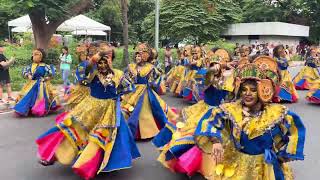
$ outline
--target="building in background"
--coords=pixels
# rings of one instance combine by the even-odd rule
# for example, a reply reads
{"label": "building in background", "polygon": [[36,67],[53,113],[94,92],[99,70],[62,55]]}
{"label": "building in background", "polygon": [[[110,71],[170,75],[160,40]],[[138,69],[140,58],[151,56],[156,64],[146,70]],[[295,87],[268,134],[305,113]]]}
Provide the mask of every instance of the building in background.
{"label": "building in background", "polygon": [[229,25],[228,29],[223,33],[222,37],[224,37],[227,41],[235,43],[244,44],[264,44],[266,43],[275,45],[282,44],[292,46],[297,46],[301,40],[309,37],[309,26],[305,26],[301,25],[285,23],[281,22],[257,22],[255,23],[241,23]]}

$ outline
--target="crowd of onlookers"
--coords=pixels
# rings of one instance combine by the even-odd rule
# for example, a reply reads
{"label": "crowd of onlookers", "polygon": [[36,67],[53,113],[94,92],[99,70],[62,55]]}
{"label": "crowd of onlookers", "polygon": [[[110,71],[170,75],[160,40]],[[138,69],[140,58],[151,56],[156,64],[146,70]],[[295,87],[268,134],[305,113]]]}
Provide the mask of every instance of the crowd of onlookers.
{"label": "crowd of onlookers", "polygon": [[[250,52],[250,56],[261,55],[267,55],[272,57],[273,55],[273,50],[275,47],[275,45],[273,44],[266,43],[260,44],[254,43],[256,44],[246,45],[239,45],[239,43],[236,43],[235,52],[234,50],[235,55],[236,55],[241,47],[246,46],[249,48]],[[287,59],[289,60],[293,59],[291,58],[296,55],[303,60],[305,60],[313,47],[313,45],[303,44],[297,44],[299,45],[295,46],[284,45],[286,54],[287,54]]]}

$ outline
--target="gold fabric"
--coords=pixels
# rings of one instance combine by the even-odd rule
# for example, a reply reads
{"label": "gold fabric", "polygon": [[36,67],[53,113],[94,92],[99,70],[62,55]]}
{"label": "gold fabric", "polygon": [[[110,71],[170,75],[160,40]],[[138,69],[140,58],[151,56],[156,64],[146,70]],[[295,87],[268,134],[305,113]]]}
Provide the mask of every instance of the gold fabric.
{"label": "gold fabric", "polygon": [[71,88],[71,91],[68,99],[66,103],[65,108],[66,110],[70,110],[74,108],[77,105],[84,99],[89,95],[90,95],[90,88],[85,86],[83,86],[79,84],[77,84],[77,85]]}

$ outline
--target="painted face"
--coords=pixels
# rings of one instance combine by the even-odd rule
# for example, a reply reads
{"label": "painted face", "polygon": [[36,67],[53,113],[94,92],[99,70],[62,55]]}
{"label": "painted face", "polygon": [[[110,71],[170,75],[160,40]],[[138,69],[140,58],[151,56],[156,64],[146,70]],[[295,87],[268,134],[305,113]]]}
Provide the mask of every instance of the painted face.
{"label": "painted face", "polygon": [[139,44],[137,47],[137,53],[138,51],[141,56],[141,60],[144,62],[147,62],[149,60],[150,54],[150,50],[146,44]]}
{"label": "painted face", "polygon": [[250,47],[244,46],[240,49],[240,56],[243,57],[247,57],[248,56],[250,52],[249,48]]}
{"label": "painted face", "polygon": [[33,58],[33,62],[36,63],[40,63],[42,60],[43,55],[42,54],[39,50],[34,50],[32,54]]}
{"label": "painted face", "polygon": [[283,58],[286,57],[285,49],[282,47],[281,46],[278,50],[279,56]]}
{"label": "painted face", "polygon": [[87,57],[86,53],[80,53],[79,56],[80,61],[84,61],[88,58]]}
{"label": "painted face", "polygon": [[198,54],[197,53],[193,53],[193,58],[194,60],[198,60]]}
{"label": "painted face", "polygon": [[136,56],[135,60],[136,58],[136,63],[138,63],[138,64],[142,62],[141,54],[139,52],[138,54],[137,52]]}
{"label": "painted face", "polygon": [[103,59],[101,60],[97,63],[98,71],[103,74],[104,74],[108,71],[109,67],[108,62],[106,59]]}
{"label": "painted face", "polygon": [[253,83],[245,82],[241,87],[241,92],[240,90],[241,96],[241,97],[243,104],[247,107],[252,107],[257,104],[258,100],[258,96],[257,85]]}

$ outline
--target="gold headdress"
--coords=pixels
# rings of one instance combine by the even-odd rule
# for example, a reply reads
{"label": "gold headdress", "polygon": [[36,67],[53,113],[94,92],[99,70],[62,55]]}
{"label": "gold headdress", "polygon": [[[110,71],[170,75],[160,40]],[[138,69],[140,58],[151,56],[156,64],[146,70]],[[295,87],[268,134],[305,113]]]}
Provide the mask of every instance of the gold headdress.
{"label": "gold headdress", "polygon": [[259,99],[263,102],[270,102],[272,99],[274,95],[275,91],[275,87],[279,82],[279,77],[278,73],[277,64],[271,57],[265,56],[261,56],[257,58],[256,58],[253,63],[248,63],[238,67],[236,70],[235,88],[235,92],[236,96],[238,94],[241,83],[249,79],[252,79],[257,81],[257,86]]}

